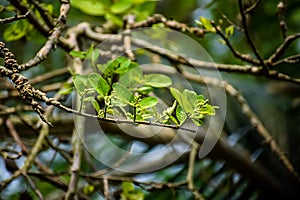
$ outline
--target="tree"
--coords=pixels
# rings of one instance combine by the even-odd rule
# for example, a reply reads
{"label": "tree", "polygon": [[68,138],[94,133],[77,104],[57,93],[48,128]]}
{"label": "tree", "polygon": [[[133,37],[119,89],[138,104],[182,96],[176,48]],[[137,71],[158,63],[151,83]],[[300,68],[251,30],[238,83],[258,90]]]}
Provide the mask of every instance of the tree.
{"label": "tree", "polygon": [[299,94],[299,73],[296,67],[299,63],[299,46],[297,42],[300,36],[297,25],[299,3],[295,1],[264,2],[258,1],[202,2],[199,6],[195,0],[172,2],[168,0],[160,2],[140,0],[96,1],[64,1],[1,1],[1,31],[0,53],[2,64],[0,68],[1,80],[0,106],[1,138],[1,159],[3,163],[0,187],[1,198],[10,199],[164,199],[170,197],[178,199],[240,199],[297,198],[299,188],[298,127]]}

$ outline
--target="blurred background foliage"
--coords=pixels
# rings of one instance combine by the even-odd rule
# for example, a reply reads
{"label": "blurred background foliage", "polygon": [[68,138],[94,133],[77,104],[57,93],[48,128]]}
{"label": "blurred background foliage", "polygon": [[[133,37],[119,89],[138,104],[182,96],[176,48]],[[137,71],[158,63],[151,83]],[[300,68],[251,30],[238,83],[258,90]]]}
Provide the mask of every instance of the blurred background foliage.
{"label": "blurred background foliage", "polygon": [[[116,1],[106,0],[102,1],[92,0],[85,1],[71,0],[72,8],[68,16],[67,26],[69,27],[85,21],[95,25],[101,25],[107,21],[111,21],[116,24],[115,32],[123,26],[122,17],[130,13],[137,14],[137,20],[142,20],[154,13],[161,13],[167,18],[174,19],[192,26],[196,26],[195,20],[199,20],[200,16],[217,21],[222,19],[224,24],[229,25],[227,19],[240,26],[241,21],[236,0],[219,1],[215,0],[163,0],[159,1],[137,0],[124,0]],[[286,151],[298,170],[300,170],[300,87],[289,83],[248,75],[222,72],[223,78],[237,88],[246,98],[250,105],[273,135],[281,147]],[[282,41],[277,13],[277,7],[278,1],[267,0],[260,1],[255,9],[251,12],[247,22],[254,42],[263,58],[270,56]],[[42,35],[24,19],[10,24],[0,25],[0,38],[5,41],[20,63],[24,63],[34,56],[42,44],[46,41],[46,37]],[[240,109],[232,97],[228,97],[228,111],[226,117],[226,131],[233,137],[241,138],[248,133],[248,140],[241,142],[249,149],[256,150],[261,144],[257,144],[259,138],[253,129],[251,129],[248,121],[241,113]],[[213,199],[224,199],[226,193],[213,193],[219,182],[230,176],[240,176],[232,171],[221,174],[209,183],[204,180],[222,168],[226,168],[225,163],[203,159],[205,160],[196,164],[200,174],[194,174],[204,179],[197,179],[196,186],[208,184],[202,192],[205,196],[209,196]],[[201,38],[195,38],[207,51],[215,63],[236,64],[247,64],[234,57],[226,46],[218,41],[219,37],[215,34],[208,34]],[[30,78],[66,66],[66,58],[64,50],[58,48],[50,53],[50,55],[46,61],[23,73]],[[188,166],[182,164],[169,167],[154,173],[145,175],[147,180],[171,182],[183,180]],[[288,34],[300,32],[300,0],[289,0],[285,16],[288,27]],[[183,190],[166,189],[162,192],[162,190],[150,192],[144,191],[146,199],[168,199],[171,195],[173,199],[193,199],[192,194]],[[51,155],[55,154],[54,150],[45,151],[40,157],[45,163],[50,163],[53,171],[68,171],[68,165],[59,155],[50,160]],[[243,53],[252,53],[242,32],[235,30],[230,39],[236,49]],[[277,67],[277,70],[288,74],[296,78],[300,78],[299,62],[295,64],[283,64]],[[6,0],[0,0],[0,18],[15,16],[12,8]],[[13,190],[19,187],[18,191],[23,191],[22,180],[14,182],[6,192],[10,199],[21,198],[22,194],[14,194]],[[57,17],[59,12],[59,1],[46,0],[48,11]],[[296,40],[288,49],[284,55],[300,54],[300,40]],[[262,162],[276,173],[278,169],[272,166],[268,152],[260,153]],[[39,181],[40,190],[45,194],[54,190],[53,186]],[[112,136],[115,143],[126,148],[127,143],[117,137]],[[70,151],[70,145],[60,144],[54,136],[53,141]],[[0,172],[6,168],[1,160],[0,165]],[[249,6],[256,2],[255,0],[246,0]],[[220,190],[230,186],[229,182],[224,184]],[[101,199],[97,194],[93,194],[92,199]],[[252,192],[252,196],[255,200],[258,193]],[[1,180],[9,175],[1,173]],[[5,146],[7,141],[1,141],[0,146]],[[242,193],[244,185],[240,184],[240,189]],[[243,195],[236,194],[236,200]],[[67,77],[58,77],[63,80]],[[202,168],[205,174],[201,174]]]}

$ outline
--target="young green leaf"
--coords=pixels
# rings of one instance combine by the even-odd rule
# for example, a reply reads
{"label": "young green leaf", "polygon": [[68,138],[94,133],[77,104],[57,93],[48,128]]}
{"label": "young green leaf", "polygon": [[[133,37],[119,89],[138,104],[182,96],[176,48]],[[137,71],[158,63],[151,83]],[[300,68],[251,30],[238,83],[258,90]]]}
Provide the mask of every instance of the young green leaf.
{"label": "young green leaf", "polygon": [[118,83],[114,83],[112,87],[113,89],[111,96],[112,94],[112,102],[114,105],[115,106],[121,106],[126,105],[133,100],[133,96],[132,92],[123,85],[122,84],[117,82]]}
{"label": "young green leaf", "polygon": [[168,76],[161,74],[146,74],[148,75],[144,75],[143,80],[144,85],[150,86],[152,87],[159,88],[168,87],[172,85],[172,81]]}
{"label": "young green leaf", "polygon": [[182,125],[185,121],[187,118],[187,116],[183,109],[181,105],[178,105],[176,109],[176,117],[178,120],[180,124],[178,125]]}
{"label": "young green leaf", "polygon": [[104,78],[100,75],[96,73],[92,73],[88,75],[88,80],[90,84],[97,92],[101,97],[103,97],[107,95],[110,89],[110,87],[109,85]]}
{"label": "young green leaf", "polygon": [[124,12],[132,6],[132,0],[119,0],[111,6],[111,12],[115,14],[120,14]]}
{"label": "young green leaf", "polygon": [[70,53],[71,56],[76,57],[81,59],[85,59],[86,57],[86,52],[80,51],[78,51],[72,50]]}
{"label": "young green leaf", "polygon": [[136,91],[141,94],[144,95],[145,95],[153,91],[153,88],[149,86],[143,86],[139,88],[136,90]]}
{"label": "young green leaf", "polygon": [[71,0],[71,5],[79,9],[83,12],[90,15],[99,16],[104,15],[106,13],[105,6],[103,3],[105,1],[91,0],[87,0],[83,1],[79,0]]}
{"label": "young green leaf", "polygon": [[179,92],[181,91],[179,91],[175,88],[171,87],[170,90],[171,93],[175,99],[179,104],[179,105],[183,105],[182,96],[183,95]]}
{"label": "young green leaf", "polygon": [[232,25],[228,26],[225,30],[225,35],[227,38],[234,34],[234,27],[235,26]]}
{"label": "young green leaf", "polygon": [[124,74],[123,74],[119,80],[120,83],[125,86],[129,88],[133,88],[134,87],[140,82],[141,82],[143,75],[140,67],[135,67],[129,70]]}
{"label": "young green leaf", "polygon": [[100,107],[98,103],[94,98],[91,102],[97,113],[98,115],[100,111]]}
{"label": "young green leaf", "polygon": [[6,28],[3,34],[3,38],[7,41],[11,41],[18,40],[25,36],[32,28],[32,26],[27,22],[29,21],[23,20],[19,20],[17,21],[16,21],[11,25]]}
{"label": "young green leaf", "polygon": [[120,57],[116,59],[117,64],[117,68],[113,71],[116,73],[120,74],[124,73],[129,70],[130,64],[131,64],[131,60],[127,58],[123,57]]}
{"label": "young green leaf", "polygon": [[155,106],[158,102],[157,98],[153,97],[146,97],[142,99],[139,103],[140,106],[144,108],[149,108]]}
{"label": "young green leaf", "polygon": [[87,77],[82,75],[76,74],[73,77],[74,87],[75,85],[76,90],[80,96],[83,96],[84,95],[87,88],[86,86],[87,82]]}
{"label": "young green leaf", "polygon": [[216,32],[215,28],[213,27],[210,20],[201,16],[200,19],[200,21],[205,29],[210,32]]}
{"label": "young green leaf", "polygon": [[123,26],[123,22],[121,17],[117,15],[110,13],[106,13],[105,15],[105,19],[108,21],[110,21],[117,25],[117,26],[121,27]]}

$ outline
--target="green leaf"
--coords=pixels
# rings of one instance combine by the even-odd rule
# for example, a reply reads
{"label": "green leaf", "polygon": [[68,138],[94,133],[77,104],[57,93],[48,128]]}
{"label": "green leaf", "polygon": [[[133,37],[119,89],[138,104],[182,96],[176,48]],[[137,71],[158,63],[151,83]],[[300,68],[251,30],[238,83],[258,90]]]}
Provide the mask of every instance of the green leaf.
{"label": "green leaf", "polygon": [[105,6],[103,2],[104,1],[94,0],[84,0],[86,1],[78,0],[71,0],[71,6],[72,6],[79,9],[83,12],[90,15],[97,16],[101,16],[105,14],[106,13]]}
{"label": "green leaf", "polygon": [[132,6],[132,0],[119,0],[111,6],[111,12],[115,14],[119,14],[123,13],[127,10]]}
{"label": "green leaf", "polygon": [[85,59],[87,54],[85,53],[87,52],[79,51],[72,50],[70,53],[71,56],[76,57],[81,59]]}
{"label": "green leaf", "polygon": [[228,26],[225,30],[225,35],[227,38],[234,34],[234,29],[236,28],[232,25]]}
{"label": "green leaf", "polygon": [[62,90],[59,91],[59,94],[64,95],[66,95],[72,93],[74,88],[72,83],[64,83]]}
{"label": "green leaf", "polygon": [[136,91],[141,94],[144,95],[145,95],[153,91],[153,88],[149,86],[143,86],[139,88],[136,90]]}
{"label": "green leaf", "polygon": [[18,40],[25,36],[32,28],[32,26],[25,20],[20,20],[16,21],[11,25],[6,28],[3,34],[3,38],[8,42],[9,41],[13,41]]}
{"label": "green leaf", "polygon": [[131,60],[127,58],[123,57],[119,57],[115,60],[118,62],[118,65],[116,69],[115,68],[115,73],[119,73],[120,74],[124,73],[129,70],[130,64],[131,64]]}
{"label": "green leaf", "polygon": [[129,70],[124,74],[120,77],[119,82],[125,86],[129,88],[133,88],[134,87],[139,83],[140,83],[143,77],[143,75],[140,67],[137,66]]}
{"label": "green leaf", "polygon": [[202,25],[207,31],[212,32],[216,32],[215,28],[213,27],[210,20],[201,16],[200,19],[200,23],[201,21]]}
{"label": "green leaf", "polygon": [[103,97],[107,95],[108,95],[109,89],[110,91],[110,87],[109,85],[104,78],[100,75],[96,73],[92,73],[88,75],[88,80],[90,84],[97,92],[101,97]]}
{"label": "green leaf", "polygon": [[181,105],[183,105],[182,96],[183,95],[179,92],[181,91],[179,91],[175,88],[171,87],[170,90],[171,93],[177,102]]}
{"label": "green leaf", "polygon": [[127,193],[131,192],[135,190],[134,185],[133,183],[129,182],[122,182],[122,187],[123,193]]}
{"label": "green leaf", "polygon": [[139,103],[140,106],[144,108],[149,108],[154,106],[158,104],[158,99],[154,97],[146,97],[142,99]]}
{"label": "green leaf", "polygon": [[77,92],[78,92],[80,96],[83,96],[84,95],[87,88],[86,86],[87,82],[87,77],[82,75],[77,74],[73,76],[73,80],[74,84],[75,87]]}
{"label": "green leaf", "polygon": [[97,113],[98,115],[100,111],[100,107],[98,103],[94,98],[91,102]]}
{"label": "green leaf", "polygon": [[197,94],[193,91],[192,91],[185,89],[182,94],[176,89],[171,87],[170,90],[171,93],[176,100],[179,104],[180,105],[181,105],[185,112],[189,114],[193,114],[194,113],[194,109],[196,105],[197,101]]}
{"label": "green leaf", "polygon": [[180,124],[178,125],[182,125],[185,121],[187,118],[187,116],[183,109],[181,105],[178,105],[176,109],[176,116]]}
{"label": "green leaf", "polygon": [[105,14],[105,18],[107,21],[111,21],[112,22],[116,25],[120,27],[124,26],[123,25],[123,21],[121,17],[110,13],[106,13],[108,14]]}
{"label": "green leaf", "polygon": [[135,188],[133,183],[129,182],[123,182],[122,185],[122,187],[121,200],[144,200],[144,193],[139,189],[137,189]]}
{"label": "green leaf", "polygon": [[114,83],[112,87],[113,87],[112,96],[112,103],[116,106],[122,106],[127,104],[133,100],[133,96],[132,92],[123,85],[122,84],[117,82],[118,83]]}
{"label": "green leaf", "polygon": [[168,76],[161,74],[146,74],[148,75],[144,75],[143,80],[144,85],[150,86],[152,87],[159,88],[168,87],[172,85],[172,81]]}
{"label": "green leaf", "polygon": [[189,90],[185,89],[182,94],[185,99],[186,97],[186,99],[190,104],[192,108],[193,109],[194,109],[197,103],[197,96],[196,92]]}

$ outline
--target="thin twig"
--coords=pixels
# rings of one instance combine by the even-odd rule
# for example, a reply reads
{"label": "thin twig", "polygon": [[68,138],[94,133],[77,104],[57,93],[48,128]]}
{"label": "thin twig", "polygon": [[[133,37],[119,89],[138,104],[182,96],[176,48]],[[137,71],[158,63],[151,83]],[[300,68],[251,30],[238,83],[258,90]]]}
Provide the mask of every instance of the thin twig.
{"label": "thin twig", "polygon": [[56,48],[56,44],[58,43],[58,40],[63,29],[66,23],[67,14],[68,14],[70,8],[70,4],[68,3],[62,3],[60,9],[60,14],[57,20],[56,26],[54,28],[51,32],[51,34],[48,39],[44,45],[39,51],[34,58],[33,58],[26,63],[19,66],[18,69],[19,71],[23,71],[28,69],[38,64],[42,61],[46,59],[51,50]]}
{"label": "thin twig", "polygon": [[279,20],[279,24],[281,29],[281,33],[284,40],[287,36],[287,32],[288,28],[285,20],[285,16],[284,16],[286,11],[287,1],[285,0],[283,0],[279,2],[277,6],[277,11]]}
{"label": "thin twig", "polygon": [[281,45],[280,43],[280,45],[273,54],[272,54],[268,60],[268,62],[272,64],[273,62],[278,60],[280,56],[282,56],[285,52],[288,47],[289,47],[292,42],[300,38],[300,33],[296,33],[296,34],[288,36],[288,38],[287,36]]}
{"label": "thin twig", "polygon": [[267,73],[269,71],[269,67],[266,64],[258,51],[258,49],[256,48],[254,43],[253,40],[252,40],[248,29],[246,17],[246,14],[243,7],[242,0],[238,0],[238,4],[242,20],[243,27],[245,35],[250,46],[255,55],[259,61],[261,66],[263,67],[265,73]]}
{"label": "thin twig", "polygon": [[226,46],[228,46],[228,47],[232,53],[235,57],[252,64],[256,65],[260,65],[262,63],[258,62],[260,61],[253,58],[253,57],[248,54],[242,54],[235,49],[229,40],[222,31],[220,27],[216,25],[214,21],[211,21],[212,26],[215,28],[217,34],[220,35],[225,42]]}
{"label": "thin twig", "polygon": [[199,145],[195,142],[193,142],[191,146],[191,149],[189,159],[188,167],[187,178],[186,177],[187,181],[188,189],[192,192],[196,200],[204,200],[204,198],[201,193],[200,194],[196,188],[195,189],[194,183],[194,179],[193,174],[194,176],[194,170],[195,160],[197,155],[197,151],[199,147]]}
{"label": "thin twig", "polygon": [[19,20],[27,18],[28,14],[29,16],[30,11],[28,11],[23,15],[16,15],[13,17],[9,17],[4,19],[0,19],[0,24],[4,24],[13,22]]}

